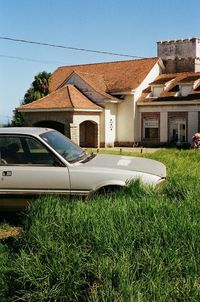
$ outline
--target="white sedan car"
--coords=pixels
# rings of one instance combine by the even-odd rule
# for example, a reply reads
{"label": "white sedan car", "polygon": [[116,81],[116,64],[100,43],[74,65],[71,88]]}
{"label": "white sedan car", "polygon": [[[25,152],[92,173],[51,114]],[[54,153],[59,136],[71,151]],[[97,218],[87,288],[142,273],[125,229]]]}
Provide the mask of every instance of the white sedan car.
{"label": "white sedan car", "polygon": [[5,207],[20,206],[31,197],[42,195],[56,194],[61,195],[88,195],[101,189],[116,186],[126,186],[128,181],[140,178],[144,184],[153,185],[158,184],[166,178],[166,170],[165,165],[157,161],[143,158],[122,156],[86,154],[82,149],[60,133],[52,129],[28,127],[15,128],[9,127],[0,129],[0,172],[1,176],[0,185],[0,207]]}

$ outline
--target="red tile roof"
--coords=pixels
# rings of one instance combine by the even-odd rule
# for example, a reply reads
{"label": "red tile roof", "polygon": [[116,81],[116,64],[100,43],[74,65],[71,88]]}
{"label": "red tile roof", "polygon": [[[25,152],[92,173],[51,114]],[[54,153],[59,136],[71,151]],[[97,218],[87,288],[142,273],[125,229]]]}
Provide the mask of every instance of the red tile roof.
{"label": "red tile roof", "polygon": [[168,75],[168,74],[164,76],[163,75],[158,77],[151,83],[148,85],[160,85],[165,84],[170,81],[174,79],[174,76]]}
{"label": "red tile roof", "polygon": [[[111,95],[107,93],[106,92],[107,88],[103,77],[100,75],[85,73],[77,71],[75,71],[70,74],[70,76],[66,79],[66,83],[68,79],[69,78],[75,74],[76,75],[77,75],[85,82],[90,86],[97,92],[103,96],[107,99],[113,100],[117,100],[116,98]],[[65,80],[64,82],[61,86],[65,84]]]}
{"label": "red tile roof", "polygon": [[65,85],[65,86],[59,89],[40,99],[28,104],[20,106],[21,107],[15,108],[20,111],[27,110],[36,110],[46,109],[44,110],[53,109],[84,109],[82,110],[90,109],[97,110],[102,109],[102,108],[91,101],[85,96],[75,87],[72,85]]}
{"label": "red tile roof", "polygon": [[[199,88],[200,82],[197,81],[200,80],[200,72],[181,72],[183,73],[166,74],[162,74],[157,77],[150,85],[163,84],[165,87],[163,92],[161,92],[160,96],[155,98],[153,97],[149,97],[149,93],[151,92],[147,89],[144,90],[139,100],[137,101],[142,102],[143,102],[166,101],[178,101],[185,100],[200,99],[200,92]],[[185,96],[177,95],[177,93],[179,90],[179,82],[180,84],[189,83],[193,83],[196,82],[196,86],[189,95]],[[168,86],[164,85],[168,83]]]}
{"label": "red tile roof", "polygon": [[200,72],[181,72],[179,73],[162,74],[160,75],[149,85],[158,84],[156,83],[164,84],[172,80],[173,78],[176,82],[184,82],[188,83],[189,82],[193,82],[199,79],[200,77]]}
{"label": "red tile roof", "polygon": [[[102,63],[79,65],[67,66],[59,67],[52,75],[50,82],[50,91],[54,91],[69,77],[72,72],[77,72],[91,75],[87,77],[90,77],[89,81],[95,82],[95,86],[96,88],[98,83],[98,86],[101,91],[104,85],[107,93],[118,92],[126,91],[134,89],[140,85],[144,79],[151,70],[156,63],[161,59],[158,58],[148,58],[146,59],[134,60],[111,62]],[[100,81],[103,79],[105,81]]]}
{"label": "red tile roof", "polygon": [[200,79],[200,74],[198,73],[194,74],[188,75],[187,76],[182,78],[179,82],[180,83],[190,83],[195,82],[195,81]]}

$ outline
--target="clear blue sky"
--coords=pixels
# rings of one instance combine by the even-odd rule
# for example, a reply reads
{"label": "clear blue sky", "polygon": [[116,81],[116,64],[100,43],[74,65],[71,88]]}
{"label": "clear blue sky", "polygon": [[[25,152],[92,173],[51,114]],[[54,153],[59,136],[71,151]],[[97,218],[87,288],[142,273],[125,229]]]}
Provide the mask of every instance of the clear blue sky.
{"label": "clear blue sky", "polygon": [[[23,39],[75,47],[129,54],[144,57],[155,57],[157,53],[156,41],[184,38],[200,37],[200,0],[191,1],[185,0],[100,0],[0,0],[0,36],[18,39]],[[0,39],[0,125],[12,116],[12,110],[19,105],[26,91],[30,86],[36,74],[44,70],[52,73],[56,68],[62,65],[70,65],[127,59],[120,57],[88,53],[13,42]]]}

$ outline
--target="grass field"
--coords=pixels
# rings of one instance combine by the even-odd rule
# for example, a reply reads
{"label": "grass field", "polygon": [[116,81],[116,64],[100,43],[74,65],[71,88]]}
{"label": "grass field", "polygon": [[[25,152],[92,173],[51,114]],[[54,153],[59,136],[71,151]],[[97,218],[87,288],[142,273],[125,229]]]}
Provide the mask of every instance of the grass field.
{"label": "grass field", "polygon": [[168,178],[164,186],[158,190],[143,187],[137,179],[131,186],[109,196],[95,196],[92,200],[84,201],[77,199],[72,200],[49,198],[39,200],[28,209],[23,218],[22,222],[24,231],[23,236],[13,240],[0,242],[0,301],[31,301],[36,302],[51,301],[68,302],[73,301],[112,302],[181,301],[179,302],[200,301],[200,205],[200,151],[190,151],[161,150],[151,154],[143,154],[143,156],[159,160],[166,164],[168,173]]}

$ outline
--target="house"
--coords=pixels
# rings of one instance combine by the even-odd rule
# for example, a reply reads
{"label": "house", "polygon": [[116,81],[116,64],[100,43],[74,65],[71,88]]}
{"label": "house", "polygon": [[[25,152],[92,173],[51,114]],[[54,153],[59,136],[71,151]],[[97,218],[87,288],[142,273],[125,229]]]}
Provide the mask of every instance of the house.
{"label": "house", "polygon": [[188,72],[179,72],[181,73],[167,74],[163,74],[157,77],[154,81],[150,83],[148,89],[144,90],[137,103],[139,114],[139,118],[141,122],[141,141],[149,145],[160,145],[168,143],[185,142],[191,142],[192,135],[200,130],[200,73]]}
{"label": "house", "polygon": [[158,42],[158,57],[145,59],[89,64],[59,67],[52,75],[50,82],[50,94],[43,98],[17,108],[18,111],[23,113],[26,126],[42,126],[54,128],[65,134],[78,144],[84,147],[114,146],[132,146],[139,143],[143,145],[160,145],[178,141],[191,141],[192,134],[200,130],[200,41],[198,38]]}
{"label": "house", "polygon": [[193,133],[200,131],[200,39],[196,38],[191,39],[158,42],[158,54],[162,59],[165,66],[165,71],[148,84],[148,88],[144,90],[137,102],[138,112],[140,124],[140,141],[149,145],[158,145],[175,143],[180,142],[191,142]]}

